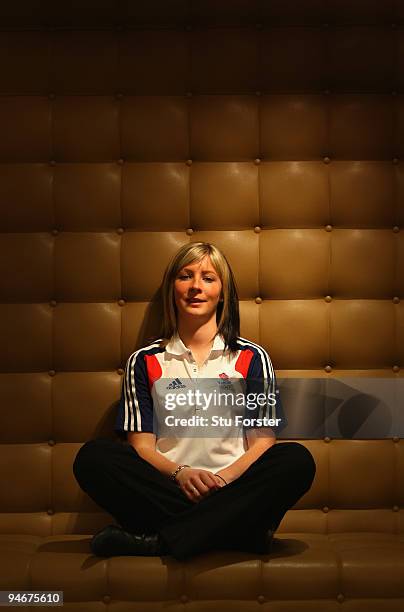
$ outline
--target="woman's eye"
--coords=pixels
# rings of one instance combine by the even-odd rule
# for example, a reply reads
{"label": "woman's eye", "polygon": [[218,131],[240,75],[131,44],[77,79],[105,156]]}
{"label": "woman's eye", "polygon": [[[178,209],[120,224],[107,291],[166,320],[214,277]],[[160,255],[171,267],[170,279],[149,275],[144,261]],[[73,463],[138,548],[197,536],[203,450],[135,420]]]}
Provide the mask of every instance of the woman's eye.
{"label": "woman's eye", "polygon": [[[190,277],[190,275],[181,275],[178,277],[180,280],[185,279]],[[210,282],[212,282],[215,280],[209,277],[205,277],[204,280],[206,280]]]}

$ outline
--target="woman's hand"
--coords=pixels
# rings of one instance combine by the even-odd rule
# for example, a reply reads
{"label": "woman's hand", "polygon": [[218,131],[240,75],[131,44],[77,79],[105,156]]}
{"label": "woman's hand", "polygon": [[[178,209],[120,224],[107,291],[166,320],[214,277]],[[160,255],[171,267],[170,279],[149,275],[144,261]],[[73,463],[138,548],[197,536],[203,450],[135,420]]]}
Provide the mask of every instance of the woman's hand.
{"label": "woman's hand", "polygon": [[225,486],[231,482],[235,479],[234,475],[230,472],[228,468],[225,468],[215,473],[215,477],[220,477],[216,479],[218,480],[218,481],[221,486]]}
{"label": "woman's hand", "polygon": [[198,502],[215,490],[218,490],[224,483],[214,474],[211,471],[195,468],[188,467],[181,470],[176,477],[176,481],[182,490],[189,499],[194,502]]}
{"label": "woman's hand", "polygon": [[223,480],[220,476],[221,475],[215,474],[215,477],[218,484],[220,488],[225,487],[227,483],[226,479]]}

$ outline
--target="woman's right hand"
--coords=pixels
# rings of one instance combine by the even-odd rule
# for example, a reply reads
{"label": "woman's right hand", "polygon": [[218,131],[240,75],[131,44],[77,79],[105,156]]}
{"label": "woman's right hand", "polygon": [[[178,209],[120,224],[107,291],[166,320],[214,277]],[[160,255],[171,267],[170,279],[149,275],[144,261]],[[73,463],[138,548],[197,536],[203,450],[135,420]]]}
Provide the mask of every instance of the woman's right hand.
{"label": "woman's right hand", "polygon": [[213,491],[221,488],[221,486],[218,482],[219,479],[211,472],[207,470],[188,467],[181,470],[176,477],[176,481],[182,490],[189,499],[194,502],[198,502]]}

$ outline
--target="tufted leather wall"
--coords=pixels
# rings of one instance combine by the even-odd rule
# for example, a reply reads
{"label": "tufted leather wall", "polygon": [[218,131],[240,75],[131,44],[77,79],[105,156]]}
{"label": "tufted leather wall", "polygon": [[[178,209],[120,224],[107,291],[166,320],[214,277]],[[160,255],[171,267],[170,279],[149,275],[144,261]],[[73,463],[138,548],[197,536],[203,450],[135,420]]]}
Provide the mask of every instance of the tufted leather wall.
{"label": "tufted leather wall", "polygon": [[[180,606],[195,598],[195,610],[205,610],[218,599],[225,606],[277,601],[277,610],[316,608],[335,610],[343,600],[347,610],[370,609],[369,598],[384,598],[384,608],[397,611],[404,601],[404,451],[403,432],[404,260],[404,2],[346,0],[178,2],[43,3],[34,16],[27,3],[17,3],[2,13],[0,39],[0,279],[1,488],[0,532],[2,549],[18,563],[14,569],[2,558],[3,589],[45,585],[50,562],[58,554],[52,585],[57,590],[68,571],[79,596],[65,586],[71,601],[86,601],[85,610],[124,597],[142,606],[172,598]],[[88,536],[111,519],[78,488],[71,466],[79,447],[90,438],[111,435],[126,359],[156,329],[160,315],[158,285],[170,256],[184,243],[196,240],[212,241],[225,251],[237,278],[243,335],[263,345],[272,357],[292,426],[281,438],[302,440],[316,458],[317,472],[313,487],[283,519],[278,534],[291,538],[291,557],[279,555],[274,566],[243,556],[236,585],[232,566],[225,567],[217,584],[203,572],[205,561],[184,573],[171,594],[165,589],[167,569],[151,558],[136,565],[148,586],[120,582],[124,558],[110,565],[110,587],[105,585],[99,563],[95,583],[85,578],[81,565],[88,555]],[[342,381],[345,400],[357,397],[358,387],[344,382],[346,378],[364,379],[384,406],[370,436],[353,436],[352,423],[344,430],[344,418],[356,418],[357,402],[329,405],[333,382]],[[72,566],[68,552],[75,552],[80,563]],[[298,541],[304,540],[309,550],[302,553]],[[328,411],[334,420],[324,427]]]}

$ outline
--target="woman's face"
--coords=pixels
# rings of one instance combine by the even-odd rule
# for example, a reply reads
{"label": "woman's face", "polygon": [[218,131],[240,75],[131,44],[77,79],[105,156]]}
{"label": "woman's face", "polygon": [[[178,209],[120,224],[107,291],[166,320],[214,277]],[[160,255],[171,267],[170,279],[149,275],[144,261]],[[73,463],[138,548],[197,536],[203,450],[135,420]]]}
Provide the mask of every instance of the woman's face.
{"label": "woman's face", "polygon": [[209,256],[206,256],[203,260],[186,266],[179,271],[174,282],[174,296],[179,315],[196,316],[204,315],[204,317],[212,315],[216,310],[221,295],[222,285],[221,281],[212,264]]}

